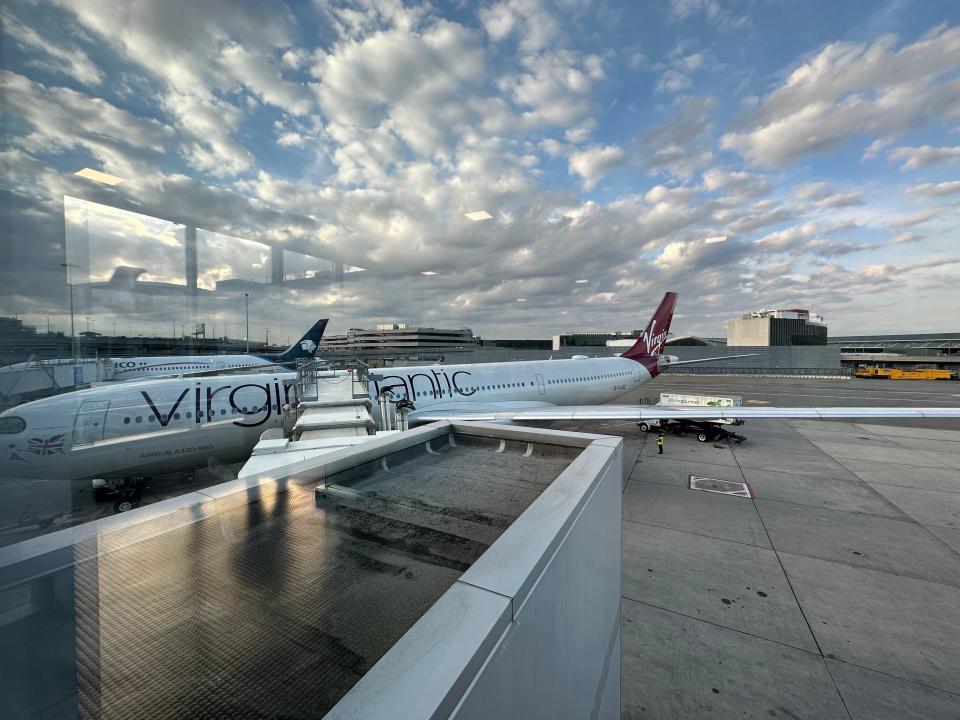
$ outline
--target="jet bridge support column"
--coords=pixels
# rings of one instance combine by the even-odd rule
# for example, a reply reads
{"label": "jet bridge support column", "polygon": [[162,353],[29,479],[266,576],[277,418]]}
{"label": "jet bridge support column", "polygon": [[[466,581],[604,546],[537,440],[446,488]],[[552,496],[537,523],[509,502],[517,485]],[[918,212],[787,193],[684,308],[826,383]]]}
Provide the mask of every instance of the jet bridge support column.
{"label": "jet bridge support column", "polygon": [[185,263],[184,268],[187,302],[187,312],[192,323],[195,319],[197,314],[198,268],[197,227],[187,225],[184,230]]}
{"label": "jet bridge support column", "polygon": [[284,275],[283,247],[271,246],[271,284],[275,286],[279,286],[283,285]]}

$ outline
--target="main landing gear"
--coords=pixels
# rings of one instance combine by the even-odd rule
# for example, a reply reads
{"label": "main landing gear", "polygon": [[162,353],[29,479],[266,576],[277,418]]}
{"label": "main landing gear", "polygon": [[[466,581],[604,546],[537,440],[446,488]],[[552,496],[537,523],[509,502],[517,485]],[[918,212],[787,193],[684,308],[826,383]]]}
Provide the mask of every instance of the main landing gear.
{"label": "main landing gear", "polygon": [[92,481],[95,500],[99,502],[114,501],[113,508],[115,513],[122,513],[139,506],[144,491],[150,478],[141,476],[139,477],[125,478],[119,481],[98,479]]}

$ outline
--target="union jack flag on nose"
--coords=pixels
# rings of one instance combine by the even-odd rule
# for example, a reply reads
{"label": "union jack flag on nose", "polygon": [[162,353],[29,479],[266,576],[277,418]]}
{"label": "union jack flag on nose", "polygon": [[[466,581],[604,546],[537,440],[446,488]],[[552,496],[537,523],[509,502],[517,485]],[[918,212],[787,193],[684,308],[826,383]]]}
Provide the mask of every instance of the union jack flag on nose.
{"label": "union jack flag on nose", "polygon": [[49,455],[57,453],[63,453],[63,449],[65,434],[59,434],[48,438],[29,438],[27,451],[40,455]]}

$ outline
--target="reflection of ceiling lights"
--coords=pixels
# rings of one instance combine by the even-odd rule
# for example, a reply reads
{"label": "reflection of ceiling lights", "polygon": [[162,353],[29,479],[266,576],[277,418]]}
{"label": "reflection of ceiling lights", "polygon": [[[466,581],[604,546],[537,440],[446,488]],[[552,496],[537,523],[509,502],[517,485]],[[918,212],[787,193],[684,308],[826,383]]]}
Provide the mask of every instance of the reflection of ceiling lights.
{"label": "reflection of ceiling lights", "polygon": [[433,271],[423,271],[422,270],[421,275],[428,276],[433,276],[437,275],[437,273]]}
{"label": "reflection of ceiling lights", "polygon": [[492,219],[494,217],[487,212],[483,210],[465,213],[465,217],[475,222]]}
{"label": "reflection of ceiling lights", "polygon": [[526,302],[526,298],[517,298],[516,302]]}
{"label": "reflection of ceiling lights", "polygon": [[726,241],[729,237],[725,235],[719,235],[717,236],[712,236],[705,239],[706,244],[718,243]]}
{"label": "reflection of ceiling lights", "polygon": [[90,168],[83,168],[74,174],[81,177],[108,185],[113,186],[121,184],[126,181],[122,179]]}
{"label": "reflection of ceiling lights", "polygon": [[577,284],[585,284],[589,282],[587,279],[576,279],[575,282]]}

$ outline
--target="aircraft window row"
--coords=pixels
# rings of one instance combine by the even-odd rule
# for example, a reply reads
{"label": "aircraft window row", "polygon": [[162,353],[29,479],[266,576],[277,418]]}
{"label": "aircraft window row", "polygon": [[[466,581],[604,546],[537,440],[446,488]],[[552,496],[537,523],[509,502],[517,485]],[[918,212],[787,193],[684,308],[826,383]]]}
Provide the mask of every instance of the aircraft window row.
{"label": "aircraft window row", "polygon": [[510,383],[490,385],[483,385],[470,388],[475,391],[484,391],[505,389],[521,387],[527,386],[529,383],[532,387],[533,383],[519,382],[521,383]]}
{"label": "aircraft window row", "polygon": [[610,373],[606,374],[582,377],[548,380],[548,384],[563,384],[575,382],[581,382],[605,379],[629,375],[631,373],[625,372],[618,372],[616,373]]}
{"label": "aircraft window row", "polygon": [[[534,382],[515,382],[490,385],[472,386],[460,389],[461,393],[517,388],[528,386],[533,386]],[[412,397],[435,397],[451,396],[455,393],[453,391],[441,389],[442,390],[422,391],[416,391],[412,393]],[[407,393],[403,391],[399,391],[401,396],[406,397]]]}
{"label": "aircraft window row", "polygon": [[26,429],[26,423],[22,418],[16,417],[7,417],[3,418],[0,418],[0,433],[5,434],[14,434],[22,432]]}
{"label": "aircraft window row", "polygon": [[[232,408],[230,414],[234,415],[249,414],[253,414],[267,410],[270,406],[266,404],[262,406],[245,406],[238,408]],[[143,423],[143,416],[126,416],[122,419],[124,424],[137,423]],[[173,420],[180,420],[182,416],[186,419],[192,419],[193,413],[188,411],[182,415],[178,412],[174,413]],[[201,419],[205,417],[209,419],[217,416],[217,410],[213,410],[207,415],[201,410],[196,416]],[[156,419],[154,415],[147,415],[146,420],[153,423]],[[227,409],[221,408],[218,415],[223,416],[227,415]]]}

